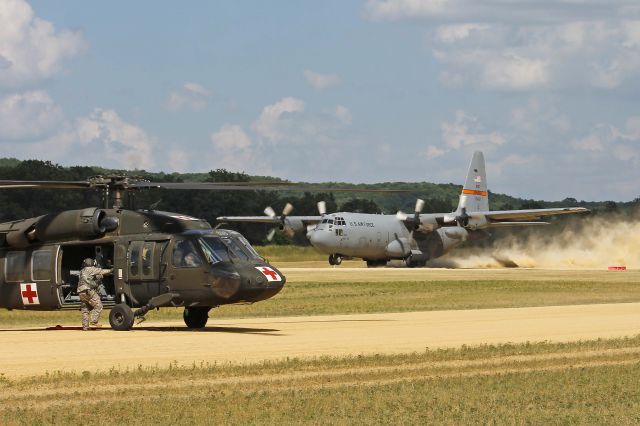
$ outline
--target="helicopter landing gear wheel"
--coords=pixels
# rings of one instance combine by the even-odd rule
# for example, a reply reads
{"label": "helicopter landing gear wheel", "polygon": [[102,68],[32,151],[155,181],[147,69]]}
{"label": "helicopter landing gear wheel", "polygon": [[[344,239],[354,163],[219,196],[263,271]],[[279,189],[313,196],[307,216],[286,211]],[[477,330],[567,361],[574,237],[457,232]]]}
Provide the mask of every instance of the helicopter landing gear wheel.
{"label": "helicopter landing gear wheel", "polygon": [[331,254],[330,256],[329,254],[329,264],[332,265],[340,265],[342,262],[342,257],[339,255],[335,254]]}
{"label": "helicopter landing gear wheel", "polygon": [[120,303],[115,305],[111,310],[109,316],[109,321],[111,326],[113,330],[120,331],[127,331],[131,329],[133,325],[134,321],[134,314],[130,307],[124,303]]}
{"label": "helicopter landing gear wheel", "polygon": [[183,316],[184,321],[188,328],[204,328],[208,320],[208,313],[211,308],[207,307],[192,307],[184,309]]}

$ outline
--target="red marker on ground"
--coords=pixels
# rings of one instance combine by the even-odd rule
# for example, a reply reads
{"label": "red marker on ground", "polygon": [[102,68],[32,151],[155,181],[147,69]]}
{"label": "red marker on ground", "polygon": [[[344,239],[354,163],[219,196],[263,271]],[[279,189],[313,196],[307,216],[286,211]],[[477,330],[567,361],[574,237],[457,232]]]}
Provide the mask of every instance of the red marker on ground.
{"label": "red marker on ground", "polygon": [[610,271],[626,271],[626,266],[609,266],[608,269]]}

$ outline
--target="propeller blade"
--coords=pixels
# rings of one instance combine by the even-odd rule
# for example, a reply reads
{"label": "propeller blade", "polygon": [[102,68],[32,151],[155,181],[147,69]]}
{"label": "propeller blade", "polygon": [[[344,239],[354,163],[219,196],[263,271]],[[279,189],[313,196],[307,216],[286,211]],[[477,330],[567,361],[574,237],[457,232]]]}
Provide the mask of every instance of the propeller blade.
{"label": "propeller blade", "polygon": [[317,203],[317,207],[319,212],[321,216],[324,216],[326,213],[326,202],[324,201],[320,201]]}
{"label": "propeller blade", "polygon": [[266,237],[268,241],[272,241],[274,237],[276,232],[276,228],[272,228],[267,235],[267,237]]}
{"label": "propeller blade", "polygon": [[396,214],[396,218],[401,221],[403,221],[407,220],[409,216],[405,213],[401,211],[398,211]]}
{"label": "propeller blade", "polygon": [[421,213],[425,205],[425,204],[424,200],[420,199],[417,199],[415,208],[415,212],[417,213]]}
{"label": "propeller blade", "polygon": [[274,217],[276,217],[276,213],[272,207],[271,206],[267,206],[264,210],[265,215],[266,215],[273,218]]}
{"label": "propeller blade", "polygon": [[283,216],[287,216],[292,212],[294,208],[292,204],[288,203],[284,206],[284,208],[282,214]]}

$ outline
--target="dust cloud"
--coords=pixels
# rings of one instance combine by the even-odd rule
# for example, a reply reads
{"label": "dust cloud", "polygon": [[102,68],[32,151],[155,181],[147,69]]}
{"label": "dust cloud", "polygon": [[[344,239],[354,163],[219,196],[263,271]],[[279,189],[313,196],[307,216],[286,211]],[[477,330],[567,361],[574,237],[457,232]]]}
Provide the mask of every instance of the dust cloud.
{"label": "dust cloud", "polygon": [[522,234],[512,235],[508,232],[502,232],[503,237],[496,239],[491,246],[486,248],[475,247],[469,242],[466,249],[454,250],[446,256],[434,262],[434,267],[465,268],[497,268],[514,267],[537,268],[560,268],[605,269],[609,266],[624,266],[628,269],[640,269],[640,219],[618,215],[582,217],[570,225],[557,227],[553,224],[543,228],[538,227],[525,230]]}

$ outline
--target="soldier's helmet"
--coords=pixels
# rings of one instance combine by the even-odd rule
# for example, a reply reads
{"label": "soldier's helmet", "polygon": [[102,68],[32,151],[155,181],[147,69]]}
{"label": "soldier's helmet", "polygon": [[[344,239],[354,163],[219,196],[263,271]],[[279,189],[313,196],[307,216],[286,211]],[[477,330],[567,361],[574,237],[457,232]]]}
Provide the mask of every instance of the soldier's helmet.
{"label": "soldier's helmet", "polygon": [[93,266],[94,264],[94,260],[91,258],[85,258],[83,262],[83,266],[85,267],[89,266]]}

